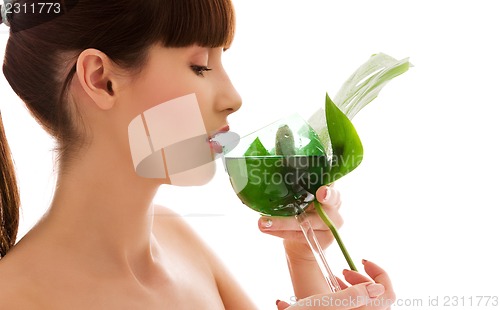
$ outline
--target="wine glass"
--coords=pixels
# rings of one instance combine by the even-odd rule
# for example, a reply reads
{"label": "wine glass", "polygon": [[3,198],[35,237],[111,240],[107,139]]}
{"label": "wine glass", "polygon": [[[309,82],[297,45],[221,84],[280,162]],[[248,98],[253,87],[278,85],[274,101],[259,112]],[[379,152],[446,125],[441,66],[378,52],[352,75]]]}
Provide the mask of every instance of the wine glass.
{"label": "wine glass", "polygon": [[306,239],[326,281],[333,293],[341,289],[327,262],[323,251],[317,239],[305,210],[314,200],[317,189],[326,182],[331,163],[317,134],[300,116],[294,114],[241,138],[237,146],[224,152],[222,157],[226,171],[230,178],[233,189],[244,204],[263,215],[272,216],[294,216],[303,232]]}

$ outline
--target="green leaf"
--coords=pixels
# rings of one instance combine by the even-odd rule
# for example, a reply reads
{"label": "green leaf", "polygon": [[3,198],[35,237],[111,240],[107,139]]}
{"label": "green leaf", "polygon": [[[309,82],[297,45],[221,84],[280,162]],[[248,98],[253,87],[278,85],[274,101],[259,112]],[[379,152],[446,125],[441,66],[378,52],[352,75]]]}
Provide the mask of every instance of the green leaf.
{"label": "green leaf", "polygon": [[330,178],[327,183],[330,183],[339,179],[353,170],[361,163],[363,156],[363,149],[361,141],[353,125],[349,119],[334,103],[326,93],[325,107],[326,115],[326,120],[332,148],[332,166],[329,173]]}
{"label": "green leaf", "polygon": [[[326,154],[332,155],[332,161],[331,182],[350,172],[360,164],[363,155],[362,146],[354,127],[348,120],[353,118],[360,110],[377,97],[383,87],[395,77],[407,71],[411,66],[408,58],[399,60],[382,53],[373,55],[348,78],[332,101],[328,96],[325,104],[327,111],[321,109],[311,116],[309,123],[318,134],[319,139],[324,147]],[[331,144],[335,141],[336,145]]]}
{"label": "green leaf", "polygon": [[382,88],[391,80],[395,77],[407,71],[411,65],[408,58],[398,60],[386,54],[381,53],[373,55],[350,76],[342,86],[333,100],[339,109],[345,113],[349,119],[352,119],[360,110],[377,97]]}
{"label": "green leaf", "polygon": [[318,135],[317,134],[310,126],[309,129],[309,133],[308,131],[310,141],[307,145],[302,148],[298,150],[297,154],[299,155],[312,156],[316,155],[317,156],[325,155],[327,154],[322,143],[321,142]]}
{"label": "green leaf", "polygon": [[[384,54],[378,54],[373,56],[364,64],[345,82],[333,102],[326,93],[325,108],[325,114],[320,110],[311,117],[310,123],[317,132],[327,151],[331,150],[332,158],[332,166],[328,174],[329,178],[327,184],[339,179],[353,170],[361,163],[363,156],[363,148],[358,135],[353,125],[350,121],[361,109],[378,96],[381,89],[393,78],[407,71],[411,65],[406,58],[400,61]],[[320,203],[316,199],[314,205],[322,219],[332,232],[347,262],[352,270],[357,270],[335,227],[324,211]]]}
{"label": "green leaf", "polygon": [[266,156],[270,155],[270,154],[264,146],[258,137],[251,143],[251,144],[247,150],[244,154],[244,156]]}
{"label": "green leaf", "polygon": [[312,156],[321,156],[327,154],[325,150],[324,145],[316,132],[310,125],[306,123],[299,131],[299,137],[306,138],[310,141],[304,146],[300,147],[297,151],[297,155]]}

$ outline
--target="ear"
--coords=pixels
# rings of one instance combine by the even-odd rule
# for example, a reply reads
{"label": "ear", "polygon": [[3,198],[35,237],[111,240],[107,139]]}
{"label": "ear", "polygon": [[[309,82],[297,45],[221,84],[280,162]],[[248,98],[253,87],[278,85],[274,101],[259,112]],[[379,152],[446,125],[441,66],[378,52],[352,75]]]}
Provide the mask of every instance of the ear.
{"label": "ear", "polygon": [[108,57],[100,51],[95,49],[87,49],[79,54],[76,66],[76,74],[83,89],[94,102],[98,108],[105,110],[109,110],[115,105],[116,97],[113,90],[113,84],[112,63]]}

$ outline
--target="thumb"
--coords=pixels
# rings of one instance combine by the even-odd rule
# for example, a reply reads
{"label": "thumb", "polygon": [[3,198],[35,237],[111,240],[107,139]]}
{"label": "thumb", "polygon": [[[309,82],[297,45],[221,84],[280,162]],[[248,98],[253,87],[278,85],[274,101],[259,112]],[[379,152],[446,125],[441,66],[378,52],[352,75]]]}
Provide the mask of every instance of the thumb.
{"label": "thumb", "polygon": [[277,309],[280,310],[284,310],[290,306],[288,303],[280,300],[278,300],[276,301]]}

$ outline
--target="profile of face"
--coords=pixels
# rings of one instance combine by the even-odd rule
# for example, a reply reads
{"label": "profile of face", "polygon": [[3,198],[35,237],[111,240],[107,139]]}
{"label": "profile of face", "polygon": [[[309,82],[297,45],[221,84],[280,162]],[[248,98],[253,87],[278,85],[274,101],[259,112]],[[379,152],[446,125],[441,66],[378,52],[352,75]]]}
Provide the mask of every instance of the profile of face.
{"label": "profile of face", "polygon": [[120,106],[128,107],[123,116],[130,119],[128,134],[132,158],[137,173],[143,177],[158,179],[162,183],[184,186],[205,184],[213,177],[215,170],[214,158],[221,151],[220,146],[210,140],[214,135],[228,130],[227,116],[241,107],[241,98],[233,86],[223,67],[221,60],[223,48],[208,48],[195,45],[182,48],[168,48],[156,45],[151,48],[148,61],[139,76],[135,77],[133,83],[119,92]]}

